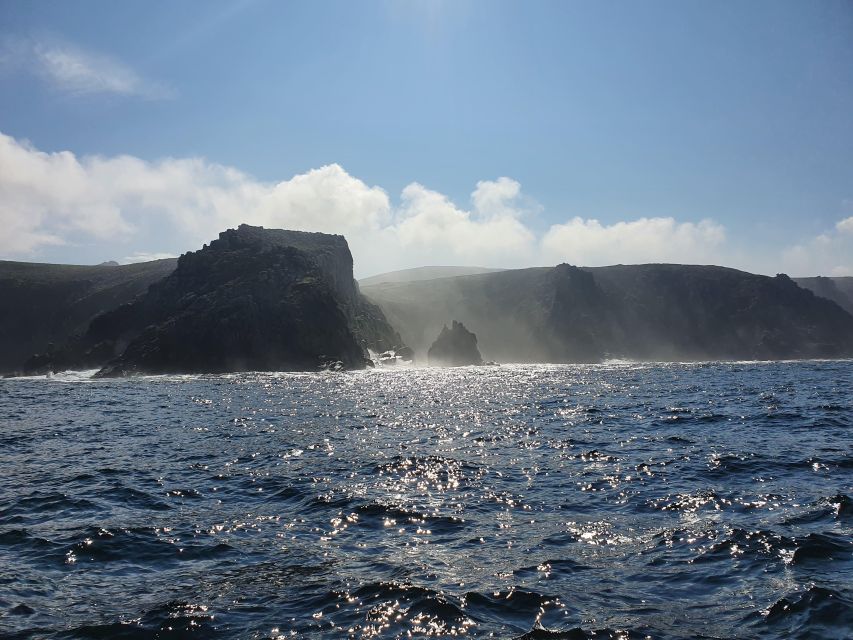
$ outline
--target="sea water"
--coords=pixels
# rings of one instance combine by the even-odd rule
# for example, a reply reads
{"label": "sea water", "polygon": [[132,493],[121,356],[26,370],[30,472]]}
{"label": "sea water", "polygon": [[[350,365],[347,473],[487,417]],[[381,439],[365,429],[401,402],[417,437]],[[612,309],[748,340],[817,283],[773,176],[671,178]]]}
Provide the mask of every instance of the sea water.
{"label": "sea water", "polygon": [[454,369],[390,369],[343,373],[147,377],[98,381],[84,374],[0,381],[0,634],[5,638],[353,638],[465,637],[480,638],[847,638],[853,624],[853,362],[803,362],[471,367]]}

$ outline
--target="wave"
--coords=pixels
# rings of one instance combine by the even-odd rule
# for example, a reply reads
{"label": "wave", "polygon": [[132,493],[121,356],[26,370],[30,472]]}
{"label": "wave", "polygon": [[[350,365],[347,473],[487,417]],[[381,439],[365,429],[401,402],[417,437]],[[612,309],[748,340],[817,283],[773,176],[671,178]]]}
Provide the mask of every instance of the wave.
{"label": "wave", "polygon": [[60,636],[68,639],[93,640],[152,640],[165,637],[180,638],[188,637],[205,638],[215,638],[231,634],[221,626],[214,624],[214,614],[210,612],[207,605],[193,603],[181,600],[173,600],[147,610],[138,617],[121,619],[117,621],[101,624],[86,624],[69,629]]}
{"label": "wave", "polygon": [[60,492],[46,492],[36,491],[30,494],[16,498],[7,506],[0,510],[0,525],[19,524],[33,524],[52,521],[63,518],[80,518],[83,514],[96,512],[100,507],[100,505],[86,498],[76,497]]}
{"label": "wave", "polygon": [[[330,624],[348,629],[350,636],[365,638],[384,637],[443,637],[463,635],[478,623],[465,610],[464,603],[457,597],[425,587],[397,582],[370,582],[352,590],[331,592],[318,612],[314,614],[315,619],[323,619],[326,629]],[[305,632],[319,630],[319,626],[311,625]]]}
{"label": "wave", "polygon": [[753,626],[771,628],[782,637],[808,639],[821,637],[830,638],[849,637],[848,633],[853,626],[853,600],[849,594],[821,586],[814,585],[805,590],[794,592],[781,598],[759,614],[753,614],[748,617]]}
{"label": "wave", "polygon": [[646,633],[629,629],[618,629],[606,628],[587,630],[577,627],[566,630],[552,630],[542,627],[536,628],[518,637],[513,640],[647,640],[650,636]]}
{"label": "wave", "polygon": [[800,565],[809,563],[831,561],[853,561],[853,542],[847,537],[833,532],[815,533],[797,537],[791,537],[765,530],[745,530],[741,528],[734,528],[726,537],[713,543],[710,547],[701,549],[700,553],[692,559],[693,563],[712,562],[733,557],[755,558],[761,556],[773,558],[787,564],[795,564]]}

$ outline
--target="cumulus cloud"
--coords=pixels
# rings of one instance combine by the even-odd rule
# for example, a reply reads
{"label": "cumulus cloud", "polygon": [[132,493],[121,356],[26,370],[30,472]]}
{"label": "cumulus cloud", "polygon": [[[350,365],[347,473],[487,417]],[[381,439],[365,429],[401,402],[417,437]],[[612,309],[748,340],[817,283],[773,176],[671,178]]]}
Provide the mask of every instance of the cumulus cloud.
{"label": "cumulus cloud", "polygon": [[99,94],[142,97],[148,99],[159,99],[171,97],[172,93],[167,87],[144,78],[124,63],[107,55],[83,49],[74,45],[56,40],[40,40],[29,38],[8,38],[1,43],[0,65],[7,70],[31,73],[37,76],[53,88],[72,95],[92,95]]}
{"label": "cumulus cloud", "polygon": [[823,233],[786,249],[782,254],[781,264],[785,272],[795,276],[812,276],[816,275],[837,276],[853,276],[853,217],[841,220],[837,223],[834,230]]}
{"label": "cumulus cloud", "polygon": [[488,217],[499,217],[503,216],[516,217],[524,212],[519,203],[521,192],[521,183],[507,177],[501,177],[494,181],[482,181],[478,182],[471,198],[475,209],[480,215]]}
{"label": "cumulus cloud", "polygon": [[0,133],[0,219],[4,232],[0,237],[0,251],[7,253],[28,253],[44,244],[61,244],[69,231],[78,231],[100,239],[110,238],[130,231],[132,227],[122,218],[120,205],[104,191],[112,188],[92,165],[81,164],[73,154],[66,152],[48,154],[39,151]]}
{"label": "cumulus cloud", "polygon": [[[399,207],[393,207],[386,191],[355,178],[335,163],[274,183],[263,183],[237,170],[197,158],[145,161],[131,156],[103,157],[78,157],[69,151],[47,153],[0,133],[0,222],[6,231],[0,238],[0,254],[23,258],[47,246],[69,242],[69,238],[127,243],[140,236],[181,241],[188,250],[214,238],[219,231],[242,223],[345,234],[363,272],[408,264],[414,259],[431,263],[502,264],[530,258],[536,239],[519,219],[525,213],[513,205],[520,197],[520,185],[508,179],[480,182],[472,195],[472,210],[459,208],[443,195],[414,182],[403,190]],[[138,253],[159,254],[163,247],[140,247]]]}
{"label": "cumulus cloud", "polygon": [[641,218],[637,220],[604,225],[597,220],[576,217],[563,224],[554,225],[547,231],[542,240],[543,252],[553,261],[562,261],[589,266],[595,266],[619,263],[625,264],[649,262],[702,263],[719,263],[720,250],[725,240],[725,231],[722,226],[709,220],[704,220],[698,223],[686,222],[679,223],[671,217],[659,218]]}
{"label": "cumulus cloud", "polygon": [[[127,256],[125,262],[165,256],[200,247],[225,229],[241,223],[344,234],[348,239],[359,276],[412,266],[446,264],[517,267],[564,262],[590,266],[615,263],[668,262],[731,264],[724,227],[712,221],[688,222],[652,217],[608,224],[576,216],[537,235],[529,217],[539,206],[522,192],[520,183],[507,177],[477,182],[467,206],[460,206],[445,195],[415,181],[404,188],[395,202],[383,188],[365,183],[334,163],[274,183],[262,182],[238,170],[199,158],[167,158],[152,162],[129,156],[79,156],[67,151],[48,153],[0,132],[0,257],[19,259],[57,255],[56,246],[64,243],[82,248],[76,254],[100,247],[99,255]],[[834,247],[848,222],[842,221],[828,243]],[[813,250],[804,246],[797,256]]]}
{"label": "cumulus cloud", "polygon": [[535,241],[533,234],[518,218],[524,213],[512,206],[521,191],[518,183],[507,178],[496,180],[479,182],[472,196],[473,209],[469,211],[458,207],[444,195],[415,182],[404,188],[395,223],[388,229],[386,235],[397,241],[404,250],[415,253],[422,263],[437,264],[470,260],[473,255],[483,264],[499,264],[503,262],[514,262],[520,257],[529,258],[533,252]]}
{"label": "cumulus cloud", "polygon": [[343,233],[350,230],[367,231],[378,229],[391,214],[387,194],[379,187],[369,187],[336,165],[326,166],[275,184],[263,184],[237,170],[200,159],[165,159],[152,163],[130,156],[79,158],[69,152],[46,153],[0,133],[0,222],[8,232],[0,236],[1,253],[25,255],[44,245],[60,243],[70,235],[79,234],[99,240],[125,241],[144,229],[161,228],[181,235],[191,247],[211,239],[218,231],[241,222]]}

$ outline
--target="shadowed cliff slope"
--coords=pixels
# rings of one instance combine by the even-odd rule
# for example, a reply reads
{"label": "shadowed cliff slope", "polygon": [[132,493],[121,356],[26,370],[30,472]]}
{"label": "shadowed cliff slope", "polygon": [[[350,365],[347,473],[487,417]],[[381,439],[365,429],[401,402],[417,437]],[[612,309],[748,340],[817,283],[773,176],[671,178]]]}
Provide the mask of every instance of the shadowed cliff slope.
{"label": "shadowed cliff slope", "polygon": [[362,287],[365,294],[379,304],[410,346],[423,357],[431,339],[450,318],[456,318],[476,333],[483,358],[507,362],[595,362],[609,357],[651,360],[754,359],[841,357],[853,356],[853,317],[833,302],[800,287],[787,276],[766,277],[722,267],[654,264],[580,269],[569,265],[508,271],[406,283],[390,283]]}
{"label": "shadowed cliff slope", "polygon": [[145,292],[151,284],[162,279],[174,271],[177,258],[121,266],[110,264],[94,266],[46,264],[0,261],[0,374],[18,369],[30,355],[58,348],[76,334],[83,334],[95,316],[128,302]]}
{"label": "shadowed cliff slope", "polygon": [[182,255],[172,275],[152,285],[145,295],[93,319],[84,335],[52,356],[30,359],[27,372],[104,366],[99,375],[122,375],[130,373],[215,372],[250,370],[313,370],[327,362],[340,362],[345,368],[365,367],[366,348],[381,349],[401,346],[399,337],[387,322],[379,309],[362,298],[352,277],[352,258],[344,237],[324,234],[274,230],[244,225],[225,232],[203,249]]}
{"label": "shadowed cliff slope", "polygon": [[849,313],[853,314],[853,277],[828,277],[819,276],[815,277],[792,278],[799,286],[811,290],[814,294],[833,301],[843,308]]}

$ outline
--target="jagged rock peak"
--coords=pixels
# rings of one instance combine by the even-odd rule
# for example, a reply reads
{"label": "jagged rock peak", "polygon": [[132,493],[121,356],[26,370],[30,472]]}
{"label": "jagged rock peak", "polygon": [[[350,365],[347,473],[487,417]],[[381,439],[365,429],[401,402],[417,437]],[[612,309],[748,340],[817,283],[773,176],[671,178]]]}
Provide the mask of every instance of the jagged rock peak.
{"label": "jagged rock peak", "polygon": [[477,345],[477,339],[475,334],[467,330],[463,324],[453,319],[451,327],[444,326],[438,337],[429,349],[428,356],[430,365],[450,366],[481,365],[483,361]]}

